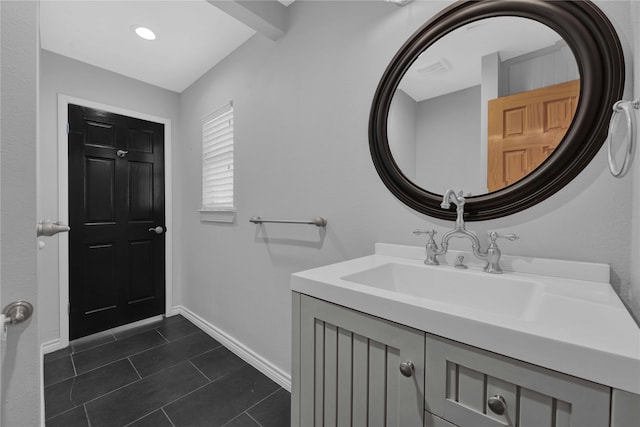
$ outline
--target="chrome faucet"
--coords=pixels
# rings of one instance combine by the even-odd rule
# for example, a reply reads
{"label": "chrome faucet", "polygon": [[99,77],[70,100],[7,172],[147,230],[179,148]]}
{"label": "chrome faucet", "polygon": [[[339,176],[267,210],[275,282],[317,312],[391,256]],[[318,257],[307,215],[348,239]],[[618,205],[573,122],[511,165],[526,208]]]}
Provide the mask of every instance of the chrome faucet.
{"label": "chrome faucet", "polygon": [[428,265],[440,265],[437,256],[446,254],[448,248],[449,240],[453,237],[462,238],[466,238],[471,241],[473,254],[478,259],[486,261],[484,271],[490,273],[499,274],[503,272],[499,264],[501,256],[501,252],[495,241],[499,238],[504,238],[512,241],[518,239],[518,235],[512,234],[502,235],[494,231],[488,233],[490,241],[488,248],[484,251],[476,234],[472,231],[467,230],[464,221],[464,211],[465,199],[461,190],[457,195],[453,189],[449,189],[445,192],[441,206],[444,209],[448,209],[451,203],[455,204],[457,213],[456,224],[454,228],[443,235],[439,248],[435,241],[434,236],[437,232],[434,230],[415,230],[413,234],[427,234],[429,238],[426,245],[427,256],[424,263]]}

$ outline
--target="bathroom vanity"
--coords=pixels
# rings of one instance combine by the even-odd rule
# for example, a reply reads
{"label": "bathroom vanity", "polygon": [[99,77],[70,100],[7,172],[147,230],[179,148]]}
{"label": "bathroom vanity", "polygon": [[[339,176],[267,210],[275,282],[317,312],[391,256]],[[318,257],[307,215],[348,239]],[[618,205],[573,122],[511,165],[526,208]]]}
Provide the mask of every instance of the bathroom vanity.
{"label": "bathroom vanity", "polygon": [[352,425],[443,426],[533,426],[591,426],[634,427],[640,420],[640,330],[608,283],[608,265],[503,257],[504,275],[490,275],[473,266],[463,271],[452,266],[459,253],[451,252],[440,266],[423,265],[424,248],[378,244],[374,255],[294,274],[291,283],[293,294],[293,353],[292,426]]}

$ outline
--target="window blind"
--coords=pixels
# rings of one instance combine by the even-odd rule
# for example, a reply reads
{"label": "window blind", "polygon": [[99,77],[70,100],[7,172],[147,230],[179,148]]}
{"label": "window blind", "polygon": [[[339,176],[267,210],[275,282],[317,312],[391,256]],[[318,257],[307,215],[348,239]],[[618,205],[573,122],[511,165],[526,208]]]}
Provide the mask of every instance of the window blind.
{"label": "window blind", "polygon": [[233,106],[230,102],[222,108],[204,118],[202,125],[202,140],[203,154],[202,173],[203,177],[202,196],[203,209],[233,208],[234,198],[233,186],[234,176],[233,172],[234,166],[233,150],[234,146],[233,123]]}

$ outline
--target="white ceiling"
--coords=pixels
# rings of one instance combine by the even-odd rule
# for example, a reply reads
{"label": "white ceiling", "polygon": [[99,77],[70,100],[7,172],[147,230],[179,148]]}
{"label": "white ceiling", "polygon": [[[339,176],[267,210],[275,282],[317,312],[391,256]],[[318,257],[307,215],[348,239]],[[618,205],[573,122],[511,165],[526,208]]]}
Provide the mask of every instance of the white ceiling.
{"label": "white ceiling", "polygon": [[[40,11],[42,48],[71,58],[176,92],[181,92],[215,65],[255,34],[254,30],[204,0],[172,0],[108,1],[84,0],[68,1],[42,0]],[[156,40],[149,41],[139,38],[130,28],[135,25],[141,25],[152,29],[156,34]]]}
{"label": "white ceiling", "polygon": [[[496,17],[473,22],[446,35],[423,52],[405,74],[398,87],[418,102],[438,96],[481,84],[481,62],[483,56],[498,52],[502,61],[552,45],[562,39],[557,33],[545,25],[530,19],[515,17]],[[447,63],[450,67],[449,71],[426,73],[420,71],[439,62]]]}

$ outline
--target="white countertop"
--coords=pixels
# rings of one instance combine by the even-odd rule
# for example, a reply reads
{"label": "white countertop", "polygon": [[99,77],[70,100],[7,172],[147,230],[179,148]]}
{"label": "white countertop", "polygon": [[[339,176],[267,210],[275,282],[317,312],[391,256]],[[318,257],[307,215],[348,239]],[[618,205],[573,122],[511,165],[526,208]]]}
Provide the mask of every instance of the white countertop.
{"label": "white countertop", "polygon": [[[356,272],[390,263],[413,265],[421,267],[454,270],[450,263],[460,252],[450,251],[441,266],[423,266],[424,248],[376,243],[376,254],[293,274],[291,281],[291,290],[383,318],[440,336],[608,386],[640,394],[640,329],[609,284],[609,265],[599,264],[503,256],[504,278],[535,280],[543,289],[533,315],[521,318],[503,316],[360,284],[341,279]],[[489,275],[474,268],[473,262],[469,262],[471,268],[467,271],[455,270],[460,274]],[[464,260],[472,260],[474,256],[468,255]]]}

